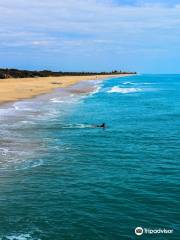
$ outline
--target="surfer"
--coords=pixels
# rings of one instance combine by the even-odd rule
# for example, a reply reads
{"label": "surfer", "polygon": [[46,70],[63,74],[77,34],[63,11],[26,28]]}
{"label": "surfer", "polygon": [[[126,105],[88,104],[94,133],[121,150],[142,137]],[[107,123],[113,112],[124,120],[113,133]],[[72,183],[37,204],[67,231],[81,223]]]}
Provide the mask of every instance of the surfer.
{"label": "surfer", "polygon": [[104,123],[100,124],[102,125],[98,125],[95,127],[100,128],[106,128],[106,124]]}

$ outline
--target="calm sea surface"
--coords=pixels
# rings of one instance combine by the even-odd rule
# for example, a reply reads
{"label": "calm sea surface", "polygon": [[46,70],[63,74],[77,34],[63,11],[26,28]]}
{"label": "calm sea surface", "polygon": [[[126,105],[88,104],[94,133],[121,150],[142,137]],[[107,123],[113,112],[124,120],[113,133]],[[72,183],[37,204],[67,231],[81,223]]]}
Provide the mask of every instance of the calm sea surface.
{"label": "calm sea surface", "polygon": [[[57,90],[53,93],[30,100],[18,102],[0,107],[0,240],[119,240],[146,239],[179,240],[180,206],[179,201],[180,177],[180,75],[140,75],[129,77],[112,79],[103,82],[83,83],[65,90]],[[143,235],[138,238],[133,231],[138,226],[151,229],[174,229],[174,234]],[[104,122],[108,125],[106,129],[94,128],[94,124],[100,124]],[[91,94],[79,94],[78,89],[88,89],[92,90]]]}

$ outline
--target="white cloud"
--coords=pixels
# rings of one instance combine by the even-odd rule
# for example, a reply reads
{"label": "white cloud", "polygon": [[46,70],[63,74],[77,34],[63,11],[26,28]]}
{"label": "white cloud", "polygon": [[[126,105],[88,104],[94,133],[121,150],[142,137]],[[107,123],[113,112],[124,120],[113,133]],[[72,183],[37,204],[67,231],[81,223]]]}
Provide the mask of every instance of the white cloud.
{"label": "white cloud", "polygon": [[121,53],[135,51],[141,53],[145,51],[149,54],[151,49],[164,52],[169,45],[171,50],[179,47],[180,31],[180,5],[175,5],[170,7],[160,4],[141,4],[133,6],[127,5],[117,5],[114,1],[82,0],[33,0],[29,1],[23,0],[1,0],[0,5],[0,49],[8,48],[22,47],[31,48],[37,48],[41,51],[80,51],[86,53],[93,53],[93,51],[116,52]]}

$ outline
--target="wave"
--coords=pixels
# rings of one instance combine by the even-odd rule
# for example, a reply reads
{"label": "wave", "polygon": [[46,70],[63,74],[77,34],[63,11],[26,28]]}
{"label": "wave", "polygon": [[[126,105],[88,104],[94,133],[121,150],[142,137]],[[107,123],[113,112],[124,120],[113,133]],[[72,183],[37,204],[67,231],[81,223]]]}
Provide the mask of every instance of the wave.
{"label": "wave", "polygon": [[8,154],[9,150],[8,148],[0,148],[0,155],[5,156]]}
{"label": "wave", "polygon": [[92,91],[82,93],[84,94],[83,95],[78,93],[79,94],[70,94],[69,97],[65,98],[59,97],[52,98],[51,97],[50,102],[55,103],[75,103],[79,102],[83,99],[87,97],[91,96],[99,92],[100,91],[102,86],[101,85],[97,85],[93,87]]}
{"label": "wave", "polygon": [[121,84],[125,85],[134,85],[136,83],[130,82],[125,82]]}
{"label": "wave", "polygon": [[101,85],[97,85],[95,89],[89,94],[91,96],[95,94],[99,93],[102,87]]}
{"label": "wave", "polygon": [[109,91],[106,92],[111,93],[117,93],[126,94],[131,93],[140,92],[143,90],[140,88],[122,88],[118,86],[116,86],[112,87]]}
{"label": "wave", "polygon": [[32,111],[34,108],[33,104],[31,102],[27,102],[23,101],[21,102],[17,102],[13,104],[13,108],[17,111]]}
{"label": "wave", "polygon": [[69,98],[68,100],[68,98],[64,100],[63,101],[61,97],[59,98],[60,97],[50,99],[50,102],[53,103],[60,103],[69,104],[73,104],[74,103],[75,104],[79,102],[81,102],[79,101],[83,99],[82,95],[81,97],[77,98],[73,97],[75,98]]}
{"label": "wave", "polygon": [[10,235],[5,237],[5,240],[33,240],[33,238],[29,235],[31,234],[21,234],[17,235]]}
{"label": "wave", "polygon": [[[44,164],[44,161],[41,159],[35,161],[33,160],[28,160],[26,157],[27,151],[26,153],[22,152],[14,151],[8,151],[7,154],[2,154],[0,162],[0,171],[16,171],[25,170],[38,167]],[[22,160],[22,158],[26,158],[26,160]]]}
{"label": "wave", "polygon": [[149,82],[138,82],[134,83],[136,82],[130,82],[129,81],[121,83],[124,85],[150,85],[155,83]]}
{"label": "wave", "polygon": [[44,161],[43,163],[43,160],[39,159],[41,160],[33,161],[35,160],[31,161],[27,161],[26,163],[26,161],[21,163],[15,167],[16,172],[18,170],[26,170],[31,168],[35,168],[40,166],[43,165]]}
{"label": "wave", "polygon": [[49,100],[54,103],[63,103],[67,101],[61,100],[58,98],[53,98]]}

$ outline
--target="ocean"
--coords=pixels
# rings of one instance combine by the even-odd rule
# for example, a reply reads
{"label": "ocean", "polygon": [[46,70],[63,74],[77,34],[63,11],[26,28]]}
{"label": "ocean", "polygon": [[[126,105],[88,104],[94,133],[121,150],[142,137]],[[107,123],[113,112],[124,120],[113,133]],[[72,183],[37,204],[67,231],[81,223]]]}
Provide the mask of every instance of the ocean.
{"label": "ocean", "polygon": [[[52,93],[31,99],[0,106],[0,240],[120,240],[143,239],[169,240],[180,239],[180,215],[179,211],[180,167],[180,75],[137,75],[123,78],[113,78],[105,81],[83,82],[69,88],[56,90]],[[146,233],[145,229],[155,230],[160,229],[172,230],[172,233]],[[136,236],[135,227],[141,227],[145,230],[142,236]],[[96,128],[95,126],[106,122],[106,129]]]}

